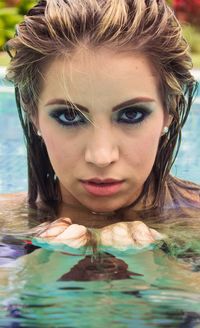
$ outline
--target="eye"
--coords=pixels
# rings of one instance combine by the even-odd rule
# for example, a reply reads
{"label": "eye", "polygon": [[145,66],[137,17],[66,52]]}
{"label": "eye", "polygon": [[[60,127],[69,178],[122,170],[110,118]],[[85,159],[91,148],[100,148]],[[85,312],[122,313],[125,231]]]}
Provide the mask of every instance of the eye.
{"label": "eye", "polygon": [[152,111],[148,108],[142,107],[137,106],[139,107],[131,107],[125,108],[119,111],[118,113],[118,117],[117,121],[121,123],[134,124],[136,124],[142,122],[151,112]]}
{"label": "eye", "polygon": [[66,126],[71,126],[75,125],[82,124],[86,123],[86,119],[83,114],[82,115],[79,111],[72,108],[67,108],[63,109],[57,109],[51,112],[50,115],[52,117],[60,124]]}

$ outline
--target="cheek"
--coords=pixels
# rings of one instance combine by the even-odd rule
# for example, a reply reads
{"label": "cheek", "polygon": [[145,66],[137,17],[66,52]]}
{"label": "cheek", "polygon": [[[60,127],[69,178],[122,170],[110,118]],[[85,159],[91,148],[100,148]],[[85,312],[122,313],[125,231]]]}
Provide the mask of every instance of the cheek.
{"label": "cheek", "polygon": [[154,163],[156,157],[160,136],[159,132],[156,131],[156,133],[148,132],[150,133],[145,133],[144,135],[140,135],[140,137],[135,140],[130,142],[126,144],[126,159],[132,166],[133,167],[138,168],[138,170],[144,171],[148,171],[150,172]]}
{"label": "cheek", "polygon": [[62,137],[55,133],[43,133],[43,138],[46,146],[50,161],[55,171],[62,171],[65,166],[66,169],[66,165],[70,166],[71,161],[73,166],[74,164],[77,159],[76,153],[76,148],[73,143],[74,142],[69,142],[66,138],[62,138]]}

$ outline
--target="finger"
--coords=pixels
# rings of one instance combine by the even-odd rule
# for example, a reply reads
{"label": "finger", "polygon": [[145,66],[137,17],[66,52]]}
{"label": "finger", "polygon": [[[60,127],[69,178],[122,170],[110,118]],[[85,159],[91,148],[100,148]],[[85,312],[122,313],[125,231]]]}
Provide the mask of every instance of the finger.
{"label": "finger", "polygon": [[131,233],[127,227],[128,226],[124,223],[121,223],[114,226],[107,227],[102,229],[100,233],[100,241],[102,245],[107,246],[112,246],[117,248],[120,247],[129,246],[133,245],[133,241]]}
{"label": "finger", "polygon": [[37,237],[44,238],[49,238],[56,237],[56,236],[61,234],[66,228],[66,226],[60,225],[62,226],[56,225],[58,226],[52,226],[51,228],[47,228],[46,230],[42,232],[37,234]]}
{"label": "finger", "polygon": [[71,247],[78,248],[86,245],[87,244],[88,244],[89,239],[89,235],[86,227],[78,225],[74,225],[74,227],[70,228],[70,230],[71,231],[66,231],[59,235],[48,240],[50,242],[57,243],[61,243],[67,245]]}
{"label": "finger", "polygon": [[64,244],[66,244],[68,246],[75,248],[79,248],[84,246],[87,245],[88,240],[86,236],[87,235],[82,236],[81,238],[75,239],[71,239],[64,242]]}
{"label": "finger", "polygon": [[60,234],[71,225],[72,222],[70,218],[60,218],[56,220],[49,224],[48,225],[45,230],[43,229],[42,231],[38,231],[37,237],[46,238],[51,238]]}
{"label": "finger", "polygon": [[53,227],[57,225],[64,226],[72,224],[72,222],[70,218],[63,217],[51,222],[47,221],[29,230],[29,233],[33,233],[38,234],[45,233],[47,229],[51,229]]}
{"label": "finger", "polygon": [[150,233],[145,233],[141,234],[141,233],[136,232],[132,234],[134,235],[132,236],[133,240],[135,246],[143,247],[147,246],[152,243],[156,241],[155,240],[151,235]]}
{"label": "finger", "polygon": [[125,246],[145,246],[153,242],[155,240],[154,239],[149,229],[146,224],[141,221],[133,221],[135,222],[127,223],[123,223],[117,224],[117,226],[113,229],[114,233],[114,240],[116,245]]}
{"label": "finger", "polygon": [[52,222],[51,224],[64,224],[71,225],[72,223],[71,219],[67,217],[62,217]]}
{"label": "finger", "polygon": [[46,229],[50,224],[49,220],[48,222],[45,222],[29,230],[29,233],[37,233],[42,231]]}
{"label": "finger", "polygon": [[149,229],[151,233],[153,238],[156,240],[162,240],[166,238],[166,235],[160,233],[154,229],[151,228]]}
{"label": "finger", "polygon": [[85,226],[76,224],[72,224],[60,234],[59,238],[68,239],[75,239],[80,238],[86,234],[87,234],[87,228]]}
{"label": "finger", "polygon": [[149,228],[142,222],[138,222],[137,227],[132,232],[132,237],[136,246],[146,246],[154,242],[155,240]]}
{"label": "finger", "polygon": [[111,231],[113,235],[114,236],[121,239],[122,238],[127,238],[128,231],[129,233],[128,227],[126,223],[119,223],[113,227]]}

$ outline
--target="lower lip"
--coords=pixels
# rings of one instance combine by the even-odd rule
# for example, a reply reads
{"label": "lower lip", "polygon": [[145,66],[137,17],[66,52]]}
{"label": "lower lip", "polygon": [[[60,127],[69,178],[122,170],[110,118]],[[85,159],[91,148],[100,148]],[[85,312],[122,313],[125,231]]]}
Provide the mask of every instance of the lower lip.
{"label": "lower lip", "polygon": [[107,196],[115,194],[119,191],[123,183],[122,181],[120,182],[110,183],[102,184],[98,184],[87,182],[82,182],[82,184],[85,189],[85,190],[91,194],[98,196]]}

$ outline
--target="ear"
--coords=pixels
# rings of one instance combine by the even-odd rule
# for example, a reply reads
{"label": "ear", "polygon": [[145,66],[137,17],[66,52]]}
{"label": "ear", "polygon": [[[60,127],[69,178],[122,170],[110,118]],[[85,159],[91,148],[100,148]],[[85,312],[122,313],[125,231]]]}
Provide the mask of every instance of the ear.
{"label": "ear", "polygon": [[166,114],[164,119],[161,135],[161,137],[167,134],[169,130],[169,128],[173,119],[173,116],[169,114]]}
{"label": "ear", "polygon": [[174,117],[170,114],[166,114],[165,117],[164,122],[164,126],[162,127],[168,127],[169,128],[172,122],[173,118]]}
{"label": "ear", "polygon": [[39,129],[39,124],[37,116],[33,115],[35,116],[31,115],[31,121],[34,127],[34,129],[36,132],[41,129]]}

